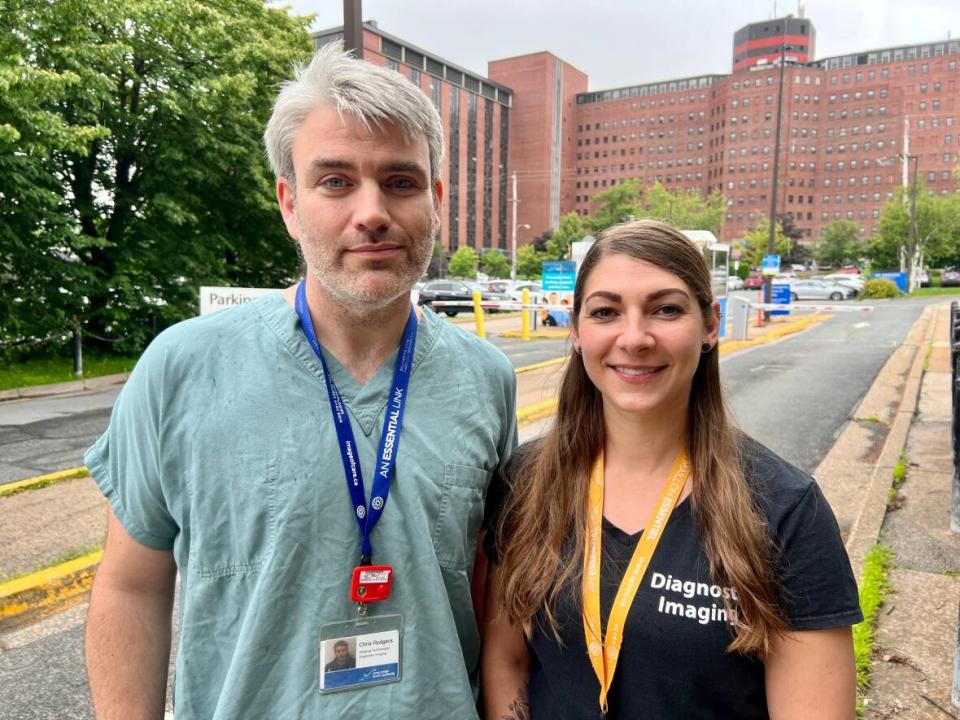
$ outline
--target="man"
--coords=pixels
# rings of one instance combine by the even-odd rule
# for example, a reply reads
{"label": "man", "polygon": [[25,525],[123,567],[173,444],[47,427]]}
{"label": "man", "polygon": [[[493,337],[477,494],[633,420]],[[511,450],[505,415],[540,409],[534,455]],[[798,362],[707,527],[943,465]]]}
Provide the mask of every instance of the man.
{"label": "man", "polygon": [[[439,116],[430,102],[405,77],[327,48],[280,91],[265,136],[283,219],[309,270],[302,284],[212,316],[186,321],[166,330],[146,351],[117,401],[109,428],[85,457],[92,474],[110,503],[107,540],[91,598],[86,655],[97,718],[142,718],[162,716],[175,576],[181,575],[181,615],[175,693],[177,718],[475,718],[474,687],[480,645],[468,585],[488,481],[515,446],[515,377],[506,358],[493,347],[424,311],[411,316],[410,289],[427,267],[439,221],[443,145]],[[357,636],[359,662],[381,664],[367,675],[387,682],[329,692],[321,671],[323,638]]]}
{"label": "man", "polygon": [[334,645],[334,658],[324,666],[324,672],[333,672],[355,668],[356,662],[354,657],[349,651],[349,646],[346,640],[338,640]]}

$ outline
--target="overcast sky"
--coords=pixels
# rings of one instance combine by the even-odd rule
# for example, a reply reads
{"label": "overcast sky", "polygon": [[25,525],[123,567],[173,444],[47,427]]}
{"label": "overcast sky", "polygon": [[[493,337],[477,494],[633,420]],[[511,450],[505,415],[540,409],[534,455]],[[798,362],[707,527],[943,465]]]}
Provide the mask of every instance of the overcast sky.
{"label": "overcast sky", "polygon": [[[382,30],[484,76],[489,60],[548,50],[588,74],[591,91],[703,74],[731,72],[732,34],[744,24],[774,17],[797,12],[797,3],[746,0],[719,3],[715,0],[667,0],[660,2],[621,0],[363,0],[363,19],[376,20]],[[804,12],[816,28],[816,59],[889,46],[923,43],[960,36],[960,0],[807,0]],[[314,30],[342,25],[342,0],[278,0],[272,4],[289,5],[296,14],[315,14]]]}

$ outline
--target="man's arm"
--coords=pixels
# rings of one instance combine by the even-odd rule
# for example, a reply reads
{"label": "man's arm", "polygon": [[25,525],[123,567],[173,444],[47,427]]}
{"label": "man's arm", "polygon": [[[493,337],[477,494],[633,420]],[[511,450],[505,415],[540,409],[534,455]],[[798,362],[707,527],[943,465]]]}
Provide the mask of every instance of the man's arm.
{"label": "man's arm", "polygon": [[163,717],[171,637],[171,618],[176,577],[176,568],[171,551],[151,550],[131,538],[111,510],[108,519],[107,536],[102,560],[94,581],[87,624],[85,656],[97,720],[145,720]]}

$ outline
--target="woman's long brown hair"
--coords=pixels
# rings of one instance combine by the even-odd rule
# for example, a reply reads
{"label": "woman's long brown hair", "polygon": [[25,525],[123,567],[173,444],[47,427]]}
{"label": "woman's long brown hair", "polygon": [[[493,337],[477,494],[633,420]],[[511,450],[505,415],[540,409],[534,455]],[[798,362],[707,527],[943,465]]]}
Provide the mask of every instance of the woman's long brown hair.
{"label": "woman's long brown hair", "polygon": [[[559,639],[556,606],[559,593],[566,587],[579,605],[585,534],[588,480],[592,464],[603,446],[602,397],[589,378],[578,355],[571,351],[560,386],[555,423],[535,449],[520,461],[498,528],[500,602],[508,619],[530,634],[540,612],[545,626]],[[738,603],[725,599],[734,636],[728,650],[765,657],[772,636],[788,628],[777,603],[773,545],[767,528],[757,510],[742,471],[739,435],[729,422],[721,390],[717,346],[701,358],[693,379],[688,412],[686,447],[692,464],[692,507],[715,584],[735,588]],[[706,321],[713,301],[710,269],[698,248],[674,228],[651,219],[617,225],[603,232],[584,258],[576,280],[572,322],[578,322],[587,280],[600,259],[614,254],[648,262],[678,276],[694,293]]]}

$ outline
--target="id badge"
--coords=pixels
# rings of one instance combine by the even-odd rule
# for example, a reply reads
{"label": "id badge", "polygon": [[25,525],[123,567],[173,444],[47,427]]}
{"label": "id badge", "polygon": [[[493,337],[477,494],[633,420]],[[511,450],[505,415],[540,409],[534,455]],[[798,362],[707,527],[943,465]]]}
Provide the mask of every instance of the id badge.
{"label": "id badge", "polygon": [[319,658],[319,687],[321,693],[336,692],[401,681],[401,671],[402,617],[398,614],[366,617],[327,624],[320,627]]}

